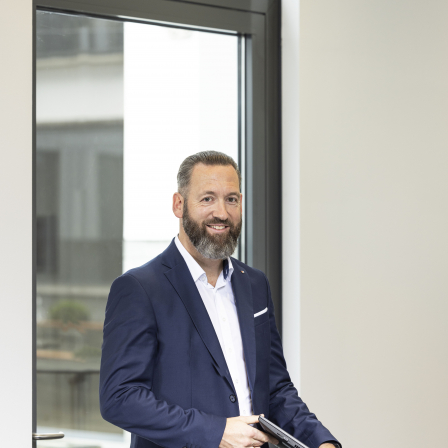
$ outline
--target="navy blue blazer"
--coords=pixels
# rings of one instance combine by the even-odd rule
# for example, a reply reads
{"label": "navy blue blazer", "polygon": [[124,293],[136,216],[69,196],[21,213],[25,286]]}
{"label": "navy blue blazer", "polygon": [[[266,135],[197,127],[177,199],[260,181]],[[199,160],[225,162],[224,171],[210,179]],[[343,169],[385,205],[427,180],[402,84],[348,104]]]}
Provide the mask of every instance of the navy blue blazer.
{"label": "navy blue blazer", "polygon": [[[234,385],[216,334],[200,295],[184,260],[173,241],[164,252],[143,266],[128,271],[113,282],[106,309],[100,376],[100,409],[104,419],[132,433],[131,448],[156,448],[160,446],[170,448],[217,448],[222,438],[227,417],[239,416],[239,408]],[[233,259],[234,270],[231,280],[236,302],[254,413],[263,415],[312,448],[316,448],[325,441],[336,440],[308,409],[298,396],[287,372],[280,338],[276,327],[268,280],[262,272]],[[268,307],[269,311],[254,318],[254,314]]]}

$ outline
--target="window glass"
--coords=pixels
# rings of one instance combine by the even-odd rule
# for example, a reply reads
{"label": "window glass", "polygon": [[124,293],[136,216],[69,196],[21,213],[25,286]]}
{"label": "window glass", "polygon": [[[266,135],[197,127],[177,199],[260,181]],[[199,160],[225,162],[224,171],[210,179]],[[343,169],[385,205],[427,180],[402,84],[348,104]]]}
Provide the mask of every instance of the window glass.
{"label": "window glass", "polygon": [[124,114],[124,269],[147,262],[147,254],[154,256],[167,246],[178,230],[178,222],[172,218],[172,194],[177,190],[176,175],[180,164],[186,157],[199,151],[214,150],[228,153],[238,162],[238,68],[237,37],[233,36],[134,23],[124,23]]}
{"label": "window glass", "polygon": [[210,33],[38,11],[36,19],[36,233],[37,247],[36,268],[37,432],[66,432],[65,439],[38,442],[38,447],[129,447],[129,435],[101,419],[98,400],[99,367],[105,306],[111,282],[124,271],[147,261],[165,249],[177,232],[178,223],[171,211],[171,197],[176,188],[176,175],[180,162],[188,155],[205,149],[222,150],[238,160],[238,71],[237,36]]}

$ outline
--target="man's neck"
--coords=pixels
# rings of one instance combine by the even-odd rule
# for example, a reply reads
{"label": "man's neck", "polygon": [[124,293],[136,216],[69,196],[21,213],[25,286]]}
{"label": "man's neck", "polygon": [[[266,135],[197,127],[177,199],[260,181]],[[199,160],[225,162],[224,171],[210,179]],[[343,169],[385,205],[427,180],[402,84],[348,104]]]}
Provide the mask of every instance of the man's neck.
{"label": "man's neck", "polygon": [[206,273],[208,283],[215,287],[218,278],[223,268],[223,260],[216,260],[207,258],[201,255],[193,245],[188,237],[182,227],[179,232],[179,239],[184,247]]}

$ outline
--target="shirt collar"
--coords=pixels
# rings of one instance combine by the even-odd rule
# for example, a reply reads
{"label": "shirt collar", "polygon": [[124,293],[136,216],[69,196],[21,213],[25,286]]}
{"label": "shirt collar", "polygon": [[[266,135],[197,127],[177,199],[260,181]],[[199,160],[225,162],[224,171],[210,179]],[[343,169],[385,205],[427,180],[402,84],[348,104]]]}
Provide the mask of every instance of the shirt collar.
{"label": "shirt collar", "polygon": [[[192,256],[185,248],[176,235],[175,242],[176,246],[184,259],[195,282],[196,282],[200,279],[203,281],[207,282],[207,278],[205,272]],[[224,280],[230,282],[234,269],[230,257],[227,257],[223,262],[223,274]]]}

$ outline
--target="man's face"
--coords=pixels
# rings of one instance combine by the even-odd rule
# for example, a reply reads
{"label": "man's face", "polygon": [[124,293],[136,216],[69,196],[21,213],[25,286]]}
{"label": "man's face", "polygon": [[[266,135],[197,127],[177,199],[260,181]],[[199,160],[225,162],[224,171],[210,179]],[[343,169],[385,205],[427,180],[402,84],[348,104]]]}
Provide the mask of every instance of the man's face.
{"label": "man's face", "polygon": [[207,258],[216,259],[224,259],[233,254],[236,248],[242,225],[242,211],[241,202],[242,196],[239,190],[238,176],[233,166],[210,166],[199,164],[193,168],[188,194],[184,201],[182,223],[185,232],[194,246],[200,254]]}

